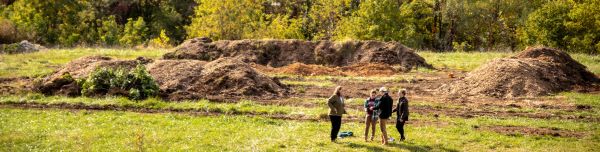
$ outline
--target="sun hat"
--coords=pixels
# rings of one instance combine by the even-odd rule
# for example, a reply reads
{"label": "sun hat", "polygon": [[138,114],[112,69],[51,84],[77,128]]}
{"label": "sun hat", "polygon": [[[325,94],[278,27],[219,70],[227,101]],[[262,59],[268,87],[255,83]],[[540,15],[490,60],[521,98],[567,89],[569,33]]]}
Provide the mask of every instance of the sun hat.
{"label": "sun hat", "polygon": [[386,87],[382,87],[378,90],[381,92],[388,92],[387,88]]}

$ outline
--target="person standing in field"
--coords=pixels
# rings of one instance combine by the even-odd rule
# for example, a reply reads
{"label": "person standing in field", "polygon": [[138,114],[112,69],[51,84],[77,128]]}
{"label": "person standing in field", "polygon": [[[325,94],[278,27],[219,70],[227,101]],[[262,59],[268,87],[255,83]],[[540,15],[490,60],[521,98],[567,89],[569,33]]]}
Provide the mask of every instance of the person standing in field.
{"label": "person standing in field", "polygon": [[407,98],[405,97],[407,92],[405,89],[401,89],[398,93],[398,94],[400,97],[398,101],[398,103],[396,107],[393,111],[394,112],[396,112],[397,119],[396,123],[396,127],[401,136],[399,141],[403,141],[407,138],[405,138],[404,129],[405,122],[408,121],[409,113],[409,107]]}
{"label": "person standing in field", "polygon": [[388,138],[386,128],[386,123],[391,116],[393,108],[393,99],[389,96],[387,88],[383,87],[378,90],[383,94],[380,99],[378,104],[374,107],[370,109],[375,110],[379,110],[380,126],[382,134],[382,144],[385,145],[388,143]]}
{"label": "person standing in field", "polygon": [[336,141],[337,135],[340,129],[342,116],[344,114],[346,114],[345,106],[341,91],[342,91],[342,87],[341,86],[337,86],[333,94],[328,100],[327,104],[329,107],[329,117],[332,125],[331,134],[330,132],[331,141],[334,142]]}
{"label": "person standing in field", "polygon": [[365,118],[366,127],[365,128],[365,141],[368,141],[369,129],[370,127],[372,131],[372,133],[370,139],[372,142],[374,139],[374,138],[376,130],[376,125],[378,118],[377,110],[372,110],[373,107],[377,104],[379,100],[376,98],[377,92],[374,88],[370,93],[370,97],[367,98],[364,104],[365,113],[366,111],[367,113],[367,114]]}

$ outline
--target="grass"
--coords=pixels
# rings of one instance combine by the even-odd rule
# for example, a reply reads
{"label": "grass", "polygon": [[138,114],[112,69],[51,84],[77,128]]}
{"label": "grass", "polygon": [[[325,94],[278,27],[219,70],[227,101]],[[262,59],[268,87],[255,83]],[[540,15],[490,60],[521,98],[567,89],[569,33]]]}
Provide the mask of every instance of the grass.
{"label": "grass", "polygon": [[[485,119],[493,119],[489,122],[478,119],[448,119],[455,122],[445,126],[427,125],[407,125],[407,136],[409,140],[403,143],[394,143],[389,146],[381,146],[376,142],[362,142],[363,124],[359,123],[344,123],[341,131],[353,131],[356,137],[340,139],[340,143],[336,144],[328,141],[329,122],[310,122],[275,120],[261,117],[233,116],[226,115],[209,117],[180,114],[152,114],[125,112],[80,110],[76,111],[50,110],[0,109],[0,140],[0,151],[58,151],[62,150],[71,151],[188,151],[192,150],[211,151],[368,151],[523,151],[592,151],[600,147],[597,139],[591,137],[579,138],[560,138],[548,136],[509,136],[489,131],[472,129],[472,125],[476,125],[483,121],[492,124],[500,123],[493,118],[481,118]],[[395,138],[399,136],[392,125],[387,125],[390,135]],[[595,129],[599,128],[594,124]]]}
{"label": "grass", "polygon": [[[425,58],[427,62],[431,64],[437,68],[447,68],[460,70],[465,71],[471,71],[480,66],[494,59],[508,57],[513,55],[515,53],[505,52],[441,52],[419,51],[416,53]],[[596,74],[600,74],[600,56],[596,55],[592,55],[576,53],[569,54],[576,60],[589,68],[587,69]]]}
{"label": "grass", "polygon": [[[438,117],[416,113],[411,114],[411,122],[433,122],[422,124],[408,124],[407,129],[409,141],[405,143],[395,143],[389,146],[381,146],[374,142],[363,142],[362,138],[364,125],[359,122],[345,122],[342,131],[353,131],[356,137],[342,139],[340,144],[332,144],[327,141],[328,122],[295,121],[270,119],[259,115],[247,115],[251,113],[265,114],[304,115],[311,117],[318,117],[327,112],[325,105],[311,108],[305,107],[262,105],[246,100],[233,103],[215,103],[204,100],[179,102],[166,102],[155,99],[140,101],[131,101],[125,98],[116,97],[96,98],[79,97],[73,98],[54,96],[45,97],[37,94],[19,96],[0,96],[0,104],[17,103],[92,105],[110,105],[116,107],[207,111],[220,112],[221,116],[196,116],[185,113],[142,113],[115,111],[62,110],[8,109],[0,107],[0,151],[55,151],[59,150],[74,151],[184,151],[199,149],[206,151],[379,151],[554,151],[592,151],[600,147],[600,124],[593,122],[584,122],[568,120],[486,116],[470,118],[449,117],[442,114]],[[557,128],[563,130],[581,132],[587,135],[581,138],[526,135],[506,135],[483,129],[476,129],[475,126],[522,126],[532,128]],[[595,104],[597,97],[574,93],[565,93],[566,97],[574,102],[584,104]],[[298,102],[307,102],[323,105],[325,100],[320,98],[308,99],[297,98]],[[348,108],[350,116],[360,116],[364,114],[361,109]],[[362,104],[362,99],[348,99],[348,104],[353,107]],[[392,124],[386,126],[393,138],[399,136]],[[432,105],[429,103],[413,102],[413,106]],[[453,108],[450,104],[443,108]]]}
{"label": "grass", "polygon": [[481,65],[486,63],[494,59],[507,57],[512,55],[512,53],[504,52],[442,52],[442,53],[426,51],[420,51],[416,53],[425,58],[425,60],[432,65],[437,68],[447,68],[465,71],[469,71],[473,70]]}
{"label": "grass", "polygon": [[151,58],[159,58],[168,50],[157,49],[159,50],[149,49],[138,50],[122,49],[103,49],[81,48],[76,49],[51,49],[32,53],[20,54],[4,54],[0,55],[0,77],[19,77],[23,76],[34,77],[45,75],[51,73],[65,64],[75,59],[85,56],[100,55],[113,57],[121,59],[133,59],[140,56]]}
{"label": "grass", "polygon": [[578,105],[587,105],[596,108],[600,109],[600,95],[596,94],[589,94],[573,92],[564,92],[566,93],[561,93],[561,95],[566,97],[569,99],[568,101],[572,102]]}
{"label": "grass", "polygon": [[598,55],[579,54],[571,54],[571,55],[574,59],[578,61],[587,67],[589,71],[590,71],[598,75],[600,75],[600,56]]}
{"label": "grass", "polygon": [[152,98],[140,101],[136,101],[130,100],[124,97],[106,97],[100,98],[78,97],[73,98],[60,96],[49,96],[47,97],[39,94],[17,95],[8,96],[0,96],[0,104],[29,104],[52,105],[72,105],[90,107],[113,107],[123,109],[147,109],[154,110],[177,111],[210,112],[228,114],[258,114],[265,115],[288,114],[297,114],[301,113],[304,115],[315,118],[322,114],[326,113],[326,109],[322,108],[318,109],[311,109],[300,107],[279,106],[271,105],[262,105],[250,100],[243,100],[232,103],[223,103],[211,102],[207,100],[184,101],[178,102],[168,102],[158,99]]}

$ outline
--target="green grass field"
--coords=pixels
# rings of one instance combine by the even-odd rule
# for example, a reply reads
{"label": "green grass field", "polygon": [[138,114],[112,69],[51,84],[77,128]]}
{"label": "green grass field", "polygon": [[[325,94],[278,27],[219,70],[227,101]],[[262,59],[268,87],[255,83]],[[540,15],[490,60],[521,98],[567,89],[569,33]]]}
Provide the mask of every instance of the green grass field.
{"label": "green grass field", "polygon": [[[358,136],[343,139],[337,144],[330,143],[327,139],[329,124],[325,121],[278,120],[257,116],[238,115],[225,113],[217,116],[196,116],[190,113],[144,113],[113,111],[39,109],[14,109],[0,108],[0,146],[2,151],[55,151],[59,150],[80,151],[182,151],[191,150],[214,151],[267,151],[271,150],[282,151],[290,150],[297,151],[363,151],[367,150],[380,151],[488,151],[591,151],[600,148],[600,125],[595,123],[560,120],[545,120],[525,118],[509,118],[480,117],[467,119],[447,117],[434,118],[430,116],[420,115],[413,116],[413,121],[430,123],[424,124],[407,125],[408,142],[391,144],[390,146],[381,146],[376,142],[362,142],[363,124],[356,122],[345,122],[341,130],[354,131]],[[474,126],[521,126],[547,128],[557,128],[590,134],[582,138],[520,135],[509,136],[485,130],[478,130]],[[398,134],[392,125],[387,125],[392,137],[398,138]],[[318,112],[325,113],[326,109],[316,108]],[[251,107],[252,110],[263,111],[257,107]],[[593,99],[600,99],[600,96],[594,96]]]}
{"label": "green grass field", "polygon": [[107,56],[123,59],[133,59],[140,56],[151,58],[158,58],[168,51],[167,50],[155,49],[134,50],[120,49],[101,49],[79,48],[77,49],[52,49],[26,54],[12,54],[8,55],[4,54],[0,54],[0,77],[18,77],[22,76],[35,77],[45,75],[51,73],[65,64],[75,59],[86,56],[98,55]]}
{"label": "green grass field", "polygon": [[[170,102],[152,98],[141,101],[133,101],[123,97],[104,97],[100,98],[49,96],[32,93],[0,96],[0,151],[206,151],[597,151],[600,147],[600,94],[565,92],[554,96],[522,101],[532,102],[557,99],[561,105],[568,105],[568,109],[528,106],[519,108],[498,106],[480,107],[468,107],[464,104],[411,100],[411,107],[417,109],[428,109],[466,111],[483,108],[491,113],[518,113],[526,116],[505,115],[458,116],[447,113],[435,113],[414,111],[406,128],[408,140],[404,142],[395,142],[387,146],[380,145],[378,141],[363,142],[364,124],[359,121],[364,115],[361,106],[363,99],[348,99],[347,104],[349,113],[344,120],[341,131],[353,131],[356,136],[342,139],[337,144],[328,141],[330,125],[326,117],[328,111],[324,98],[295,98],[286,100],[287,104],[277,104],[248,100],[224,102],[213,102],[205,100]],[[168,50],[73,49],[67,50],[50,50],[28,54],[0,55],[0,77],[37,77],[45,75],[74,59],[89,55],[104,55],[126,59],[142,56],[157,59]],[[449,53],[417,52],[436,67],[470,71],[491,60],[513,55],[509,53],[492,52],[488,53]],[[383,82],[394,83],[414,77],[415,72],[387,77],[359,77],[272,75],[276,77],[291,77],[295,79],[282,82],[299,88],[311,86],[324,87],[334,87],[336,81]],[[596,74],[600,74],[600,57],[573,53],[574,58],[584,64]],[[540,133],[505,133],[488,128],[509,127],[537,131],[559,131],[566,134],[558,136]],[[562,115],[589,119],[564,119],[560,117],[540,118],[527,116],[537,114]],[[388,124],[387,129],[391,137],[398,139],[399,135],[393,124]],[[579,111],[575,106],[590,107]]]}

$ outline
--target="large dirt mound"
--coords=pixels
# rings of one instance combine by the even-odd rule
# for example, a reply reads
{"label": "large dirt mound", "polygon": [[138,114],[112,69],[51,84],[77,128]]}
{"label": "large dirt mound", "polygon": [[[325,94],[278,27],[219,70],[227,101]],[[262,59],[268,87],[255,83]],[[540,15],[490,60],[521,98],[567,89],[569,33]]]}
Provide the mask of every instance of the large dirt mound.
{"label": "large dirt mound", "polygon": [[82,78],[86,78],[90,73],[99,68],[110,68],[115,69],[120,68],[124,69],[129,70],[133,69],[138,63],[147,63],[152,61],[144,58],[139,58],[135,60],[120,60],[102,56],[90,56],[80,58],[69,63],[61,69],[46,77],[36,86],[35,86],[37,90],[44,94],[50,95],[55,94],[74,96],[80,95],[81,88],[76,84],[75,79]]}
{"label": "large dirt mound", "polygon": [[494,60],[482,66],[471,72],[463,79],[442,86],[438,89],[441,93],[459,97],[478,96],[486,96],[500,98],[529,97],[548,95],[563,91],[572,90],[579,87],[590,88],[586,86],[592,86],[598,84],[599,80],[593,73],[587,71],[586,67],[573,59],[566,52],[548,48],[532,48],[524,51],[512,57],[508,58]]}
{"label": "large dirt mound", "polygon": [[25,53],[36,52],[41,50],[46,49],[46,48],[38,44],[30,43],[29,41],[25,40],[18,43],[8,44],[0,44],[0,53],[13,54],[21,53]]}
{"label": "large dirt mound", "polygon": [[203,98],[218,99],[240,98],[242,96],[249,96],[267,98],[271,98],[283,96],[288,93],[287,87],[276,80],[256,71],[249,65],[237,59],[231,58],[221,58],[210,62],[206,62],[194,60],[160,60],[148,65],[149,72],[155,79],[160,87],[161,95],[170,100],[197,99]]}
{"label": "large dirt mound", "polygon": [[164,59],[191,59],[209,61],[224,57],[231,57],[240,59],[245,62],[255,63],[275,67],[279,67],[298,62],[306,64],[315,64],[334,67],[352,65],[358,63],[379,63],[395,65],[400,65],[409,70],[417,66],[421,67],[432,68],[432,66],[426,63],[424,58],[421,57],[408,48],[399,43],[395,42],[365,41],[349,41],[343,42],[321,41],[285,40],[224,40],[207,43],[198,39],[192,39],[183,43],[173,51],[164,55]]}

